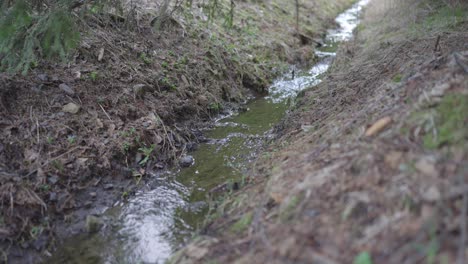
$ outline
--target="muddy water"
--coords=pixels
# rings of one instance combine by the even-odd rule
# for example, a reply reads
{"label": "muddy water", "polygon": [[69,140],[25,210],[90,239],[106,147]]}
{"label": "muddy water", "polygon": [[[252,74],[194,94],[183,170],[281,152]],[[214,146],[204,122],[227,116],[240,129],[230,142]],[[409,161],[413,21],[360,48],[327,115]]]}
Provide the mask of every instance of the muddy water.
{"label": "muddy water", "polygon": [[205,132],[209,142],[203,144],[192,154],[196,163],[189,168],[178,171],[155,174],[149,182],[133,197],[128,201],[117,205],[104,211],[102,217],[106,226],[98,233],[92,235],[84,234],[73,238],[66,242],[53,259],[52,263],[164,263],[177,248],[184,244],[191,237],[203,220],[207,210],[205,201],[208,191],[225,182],[240,182],[246,174],[249,164],[253,161],[272,127],[282,119],[288,108],[288,102],[302,90],[320,83],[320,77],[326,72],[334,58],[337,44],[351,38],[353,29],[357,26],[361,9],[370,0],[362,0],[336,18],[339,28],[329,30],[325,40],[325,45],[315,53],[319,58],[318,63],[308,70],[294,69],[295,77],[290,72],[276,81],[270,88],[269,96],[252,100],[247,106],[247,112],[233,114],[215,121],[213,128]]}

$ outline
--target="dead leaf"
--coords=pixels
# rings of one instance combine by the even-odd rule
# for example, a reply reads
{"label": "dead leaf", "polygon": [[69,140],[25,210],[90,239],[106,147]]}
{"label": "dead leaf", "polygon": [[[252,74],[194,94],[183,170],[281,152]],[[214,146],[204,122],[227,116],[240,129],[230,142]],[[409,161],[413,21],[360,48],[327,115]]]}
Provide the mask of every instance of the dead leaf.
{"label": "dead leaf", "polygon": [[365,135],[365,136],[370,137],[376,135],[385,129],[392,121],[393,120],[389,117],[385,117],[380,119],[376,122],[370,127],[366,130]]}
{"label": "dead leaf", "polygon": [[421,194],[424,201],[429,202],[435,202],[440,200],[441,198],[441,194],[439,190],[436,186],[431,186],[430,188],[425,191]]}
{"label": "dead leaf", "polygon": [[189,245],[186,250],[186,254],[191,258],[193,258],[197,260],[201,260],[208,252],[208,250],[209,249],[200,247],[193,245]]}
{"label": "dead leaf", "polygon": [[397,169],[399,166],[401,162],[403,157],[403,153],[398,151],[392,151],[384,157],[384,161],[389,167],[393,169]]}
{"label": "dead leaf", "polygon": [[99,50],[98,57],[98,61],[101,61],[103,58],[104,52],[104,48],[102,48]]}
{"label": "dead leaf", "polygon": [[416,162],[415,167],[417,170],[426,175],[431,176],[437,176],[437,171],[434,163],[436,163],[434,161],[429,158],[423,158]]}

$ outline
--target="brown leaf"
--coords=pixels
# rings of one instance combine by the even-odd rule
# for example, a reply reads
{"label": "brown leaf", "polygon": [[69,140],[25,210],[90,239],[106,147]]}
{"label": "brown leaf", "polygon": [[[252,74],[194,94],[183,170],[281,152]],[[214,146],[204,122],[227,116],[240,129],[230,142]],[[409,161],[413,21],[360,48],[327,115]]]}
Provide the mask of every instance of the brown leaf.
{"label": "brown leaf", "polygon": [[365,136],[370,137],[375,135],[379,133],[385,129],[392,121],[393,120],[389,117],[385,117],[380,119],[376,122],[370,127],[366,130],[365,135]]}

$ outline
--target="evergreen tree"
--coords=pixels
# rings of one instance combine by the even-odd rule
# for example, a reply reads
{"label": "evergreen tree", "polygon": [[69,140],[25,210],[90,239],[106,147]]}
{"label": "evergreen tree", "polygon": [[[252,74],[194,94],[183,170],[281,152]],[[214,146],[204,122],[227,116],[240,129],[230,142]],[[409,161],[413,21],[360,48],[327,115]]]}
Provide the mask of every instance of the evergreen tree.
{"label": "evergreen tree", "polygon": [[14,1],[5,1],[0,7],[0,71],[19,72],[26,74],[29,69],[37,64],[41,58],[58,58],[65,60],[69,51],[77,46],[79,42],[80,36],[76,26],[78,22],[77,16],[72,11],[72,7],[76,5],[76,2],[69,0],[58,0],[54,1],[42,0],[18,0]]}

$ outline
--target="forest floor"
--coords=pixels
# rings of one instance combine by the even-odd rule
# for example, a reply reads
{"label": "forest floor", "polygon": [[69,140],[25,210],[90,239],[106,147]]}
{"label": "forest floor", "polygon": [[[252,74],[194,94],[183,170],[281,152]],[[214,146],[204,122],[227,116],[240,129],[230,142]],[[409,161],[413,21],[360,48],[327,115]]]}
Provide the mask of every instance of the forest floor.
{"label": "forest floor", "polygon": [[171,263],[357,263],[467,263],[468,157],[468,3],[461,1],[433,1],[373,0],[367,7],[361,24],[356,30],[354,40],[342,46],[332,67],[322,83],[303,92],[295,107],[288,116],[276,129],[276,138],[253,166],[249,182],[242,189],[213,202],[211,214],[206,225],[194,241],[174,255]]}
{"label": "forest floor", "polygon": [[68,64],[41,62],[25,76],[0,73],[0,261],[34,263],[51,254],[65,237],[86,231],[85,219],[99,208],[110,206],[119,200],[128,198],[148,176],[147,172],[161,170],[178,165],[203,137],[198,128],[215,116],[242,107],[242,103],[256,93],[265,93],[269,82],[277,75],[287,69],[288,63],[311,64],[314,60],[313,49],[337,14],[350,5],[351,0],[317,1],[300,5],[305,14],[300,16],[301,34],[295,32],[295,8],[293,2],[284,3],[275,0],[267,3],[249,2],[237,2],[233,26],[225,26],[230,1],[220,1],[220,11],[210,18],[206,6],[195,0],[191,8],[184,8],[159,24],[157,31],[150,23],[157,14],[143,11],[135,21],[112,15],[94,16],[86,25],[81,43]]}

